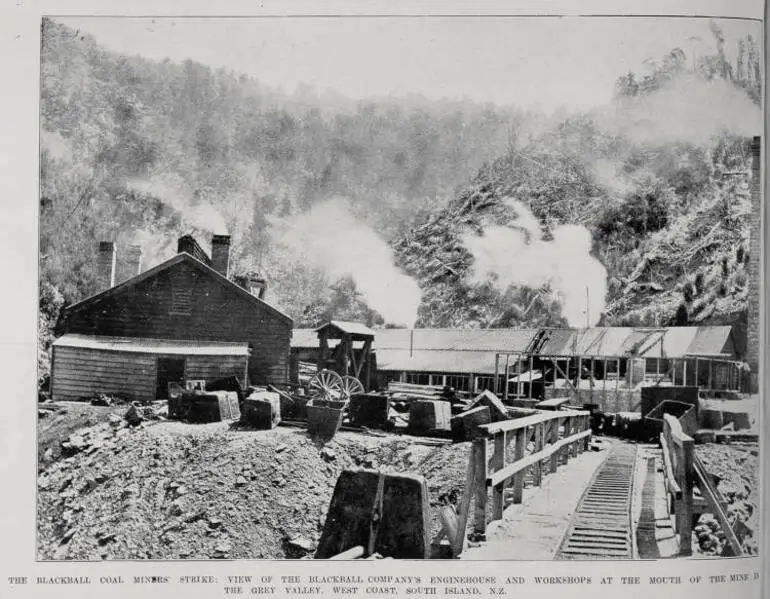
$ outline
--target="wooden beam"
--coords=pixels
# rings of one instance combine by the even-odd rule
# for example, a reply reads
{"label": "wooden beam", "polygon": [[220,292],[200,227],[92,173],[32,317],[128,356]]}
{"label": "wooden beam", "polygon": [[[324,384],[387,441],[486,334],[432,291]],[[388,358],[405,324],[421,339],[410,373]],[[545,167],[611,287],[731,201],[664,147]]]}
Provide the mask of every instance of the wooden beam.
{"label": "wooden beam", "polygon": [[509,366],[510,354],[506,354],[505,365],[504,383],[503,396],[503,400],[505,403],[508,399],[508,388]]}
{"label": "wooden beam", "polygon": [[530,378],[528,390],[528,397],[531,401],[532,397],[533,375],[533,357],[530,353],[529,360],[529,368]]}
{"label": "wooden beam", "polygon": [[[527,429],[519,429],[515,434],[514,461],[517,462],[523,459],[525,453],[526,441],[526,436],[525,436]],[[522,471],[514,476],[513,487],[513,503],[518,504],[522,503],[525,471]]]}
{"label": "wooden beam", "polygon": [[487,485],[487,438],[479,438],[474,441],[474,445],[477,446],[474,455],[476,460],[475,465],[476,474],[475,493],[474,526],[474,532],[481,535],[485,535],[487,526],[486,515],[488,498]]}
{"label": "wooden beam", "polygon": [[[351,335],[345,335],[345,350],[344,354],[346,354],[345,364],[344,368],[346,377],[349,375],[349,365],[352,365],[354,374],[357,370],[354,346]],[[347,357],[351,360],[348,363]]]}
{"label": "wooden beam", "polygon": [[580,387],[580,383],[582,379],[582,356],[578,356],[577,370],[576,385],[579,390]]}
{"label": "wooden beam", "polygon": [[369,357],[372,340],[366,340],[362,349],[361,356],[361,360],[356,368],[355,375],[358,379],[365,364],[368,370]]}
{"label": "wooden beam", "polygon": [[[494,450],[490,471],[494,472],[502,470],[505,465],[505,443],[506,432],[494,436]],[[503,518],[505,485],[506,481],[504,480],[492,487],[492,520],[499,520]]]}
{"label": "wooden beam", "polygon": [[466,530],[470,507],[471,497],[474,493],[477,480],[477,476],[476,467],[478,462],[478,458],[476,454],[478,450],[478,446],[475,442],[471,448],[471,452],[466,477],[464,490],[460,502],[458,517],[458,533],[456,539],[450,541],[452,544],[452,552],[455,557],[462,553],[466,535]]}
{"label": "wooden beam", "polygon": [[[558,359],[551,358],[555,368],[555,372],[557,371],[566,379],[568,385],[572,388],[573,392],[577,392],[572,382],[569,378],[559,366],[558,363]],[[554,372],[554,383],[555,381],[555,374]]]}

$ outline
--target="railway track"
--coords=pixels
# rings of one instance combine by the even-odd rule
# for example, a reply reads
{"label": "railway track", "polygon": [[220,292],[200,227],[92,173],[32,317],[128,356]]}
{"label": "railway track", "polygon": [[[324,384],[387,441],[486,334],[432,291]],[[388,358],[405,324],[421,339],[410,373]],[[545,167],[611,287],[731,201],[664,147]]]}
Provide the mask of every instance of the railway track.
{"label": "railway track", "polygon": [[633,559],[633,550],[631,508],[637,449],[635,445],[617,444],[610,449],[607,457],[594,475],[579,502],[556,557],[561,560],[582,559]]}

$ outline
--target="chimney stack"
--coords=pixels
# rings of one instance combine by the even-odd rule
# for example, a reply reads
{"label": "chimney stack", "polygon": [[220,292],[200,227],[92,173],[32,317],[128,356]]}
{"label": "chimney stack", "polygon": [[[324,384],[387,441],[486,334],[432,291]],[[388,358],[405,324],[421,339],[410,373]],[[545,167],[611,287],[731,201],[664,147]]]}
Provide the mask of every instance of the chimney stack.
{"label": "chimney stack", "polygon": [[211,267],[217,271],[225,277],[229,277],[230,244],[231,240],[230,235],[212,235]]}
{"label": "chimney stack", "polygon": [[747,345],[746,360],[751,370],[750,385],[749,392],[758,393],[759,381],[760,323],[761,316],[760,299],[762,275],[761,258],[761,215],[762,211],[761,192],[761,139],[758,135],[751,141],[752,165],[751,192],[751,219],[750,228],[748,276],[749,282],[747,330]]}
{"label": "chimney stack", "polygon": [[188,234],[183,236],[178,239],[177,249],[177,253],[186,253],[207,265],[211,267],[211,261],[209,257],[206,253],[200,246],[193,236]]}
{"label": "chimney stack", "polygon": [[97,279],[99,291],[108,289],[114,286],[115,281],[116,251],[114,242],[103,241],[99,243],[97,262]]}
{"label": "chimney stack", "polygon": [[127,249],[125,258],[127,266],[126,269],[128,279],[141,273],[142,261],[143,253],[141,245],[130,245]]}

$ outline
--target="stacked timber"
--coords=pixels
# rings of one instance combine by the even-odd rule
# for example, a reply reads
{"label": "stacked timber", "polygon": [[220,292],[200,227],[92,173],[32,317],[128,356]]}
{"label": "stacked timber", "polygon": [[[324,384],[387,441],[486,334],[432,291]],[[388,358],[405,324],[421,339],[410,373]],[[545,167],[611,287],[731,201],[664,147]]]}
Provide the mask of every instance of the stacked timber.
{"label": "stacked timber", "polygon": [[315,363],[309,362],[299,361],[298,366],[298,377],[300,384],[304,385],[308,383],[318,371],[318,367]]}
{"label": "stacked timber", "polygon": [[442,397],[444,393],[444,386],[424,385],[414,384],[394,381],[388,382],[388,392],[392,394],[400,394],[423,399],[437,399]]}
{"label": "stacked timber", "polygon": [[408,431],[411,434],[431,434],[442,433],[451,431],[451,408],[448,402],[440,400],[426,400],[416,400],[410,405]]}

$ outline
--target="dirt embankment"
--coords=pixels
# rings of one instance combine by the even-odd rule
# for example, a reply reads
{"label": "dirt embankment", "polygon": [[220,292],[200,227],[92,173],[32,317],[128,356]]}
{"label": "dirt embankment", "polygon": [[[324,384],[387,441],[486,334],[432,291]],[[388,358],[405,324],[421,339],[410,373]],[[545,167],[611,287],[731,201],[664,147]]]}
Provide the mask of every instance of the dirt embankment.
{"label": "dirt embankment", "polygon": [[379,437],[341,432],[327,445],[316,444],[302,429],[280,428],[270,431],[242,431],[221,423],[200,426],[166,421],[131,429],[114,419],[78,432],[77,454],[47,464],[38,478],[38,554],[41,559],[78,559],[271,558],[298,557],[312,552],[320,535],[337,478],[342,469],[360,467],[422,474],[427,480],[437,533],[436,507],[446,497],[463,489],[470,443],[438,447],[415,444],[398,436]]}
{"label": "dirt embankment", "polygon": [[[696,453],[710,473],[716,476],[718,481],[717,488],[727,502],[727,517],[746,555],[754,555],[758,554],[760,489],[759,482],[759,453],[757,444],[735,445],[705,444],[696,446]],[[704,514],[694,529],[695,539],[694,548],[702,554],[709,555],[721,555],[725,548],[725,538],[717,521],[712,515]]]}

